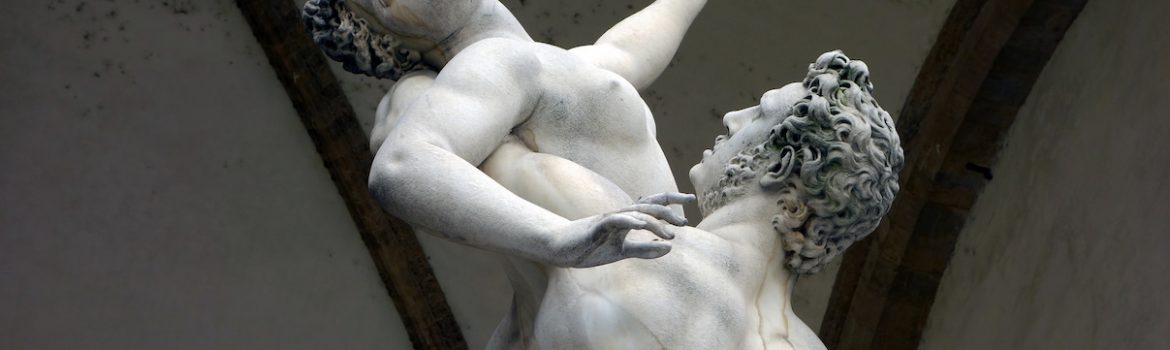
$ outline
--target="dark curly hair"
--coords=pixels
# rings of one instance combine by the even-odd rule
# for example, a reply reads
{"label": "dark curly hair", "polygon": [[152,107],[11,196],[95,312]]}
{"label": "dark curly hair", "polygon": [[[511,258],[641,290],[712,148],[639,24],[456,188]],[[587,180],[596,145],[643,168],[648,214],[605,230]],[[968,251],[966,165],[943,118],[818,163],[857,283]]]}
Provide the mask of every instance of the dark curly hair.
{"label": "dark curly hair", "polygon": [[[704,196],[704,211],[709,212],[744,192],[743,187],[751,183],[764,184],[770,190],[781,193],[779,205],[786,213],[773,217],[772,224],[782,239],[788,268],[798,274],[814,274],[849,246],[873,232],[889,209],[899,188],[898,173],[904,164],[904,157],[892,118],[874,101],[868,69],[864,62],[850,59],[838,50],[821,55],[810,67],[803,84],[807,95],[793,106],[792,114],[772,129],[769,138],[760,145],[747,148],[731,160],[718,184]],[[763,181],[765,172],[771,180]]]}
{"label": "dark curly hair", "polygon": [[426,63],[419,52],[402,47],[397,39],[392,36],[371,31],[366,21],[349,10],[345,5],[345,0],[308,0],[302,10],[302,17],[307,31],[315,44],[323,50],[327,57],[342,63],[344,69],[348,72],[397,81],[405,74],[414,71],[426,69],[436,71],[440,70]]}

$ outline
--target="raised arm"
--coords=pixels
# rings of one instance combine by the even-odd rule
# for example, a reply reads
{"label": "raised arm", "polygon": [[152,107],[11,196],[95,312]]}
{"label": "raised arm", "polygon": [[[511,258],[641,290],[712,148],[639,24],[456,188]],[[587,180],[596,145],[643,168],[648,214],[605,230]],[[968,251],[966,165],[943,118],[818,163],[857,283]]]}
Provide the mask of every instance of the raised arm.
{"label": "raised arm", "polygon": [[661,242],[630,243],[624,237],[632,229],[646,229],[666,238],[670,236],[655,218],[681,220],[657,209],[618,212],[570,221],[517,197],[476,168],[500,143],[511,130],[527,118],[539,97],[530,77],[532,71],[516,68],[528,66],[523,61],[526,57],[503,50],[496,52],[475,52],[488,49],[473,48],[465,51],[447,65],[431,87],[410,106],[390,133],[375,158],[370,177],[370,191],[386,209],[412,224],[426,228],[456,242],[557,266],[587,267],[603,264],[631,257],[652,258],[665,254],[670,246]]}
{"label": "raised arm", "polygon": [[707,0],[657,0],[651,5],[620,22],[601,36],[595,44],[575,48],[569,51],[579,54],[590,61],[625,78],[639,90],[646,88],[657,79],[673,58],[687,30],[696,16],[705,4]]}

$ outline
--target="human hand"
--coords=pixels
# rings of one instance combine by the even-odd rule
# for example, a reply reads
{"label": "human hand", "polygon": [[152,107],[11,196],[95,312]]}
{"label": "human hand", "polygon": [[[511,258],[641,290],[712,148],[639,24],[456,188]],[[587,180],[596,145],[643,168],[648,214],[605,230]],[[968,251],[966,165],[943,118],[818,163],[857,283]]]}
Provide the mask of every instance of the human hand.
{"label": "human hand", "polygon": [[[695,195],[678,193],[663,193],[641,198],[637,203],[620,210],[573,221],[559,231],[554,243],[554,264],[559,266],[583,268],[603,265],[630,258],[652,259],[660,257],[668,253],[672,247],[669,241],[675,237],[668,226],[662,224],[660,220],[674,226],[684,226],[688,221],[667,206],[674,204],[685,204],[695,200]],[[627,239],[631,230],[646,230],[660,238],[648,241]]]}

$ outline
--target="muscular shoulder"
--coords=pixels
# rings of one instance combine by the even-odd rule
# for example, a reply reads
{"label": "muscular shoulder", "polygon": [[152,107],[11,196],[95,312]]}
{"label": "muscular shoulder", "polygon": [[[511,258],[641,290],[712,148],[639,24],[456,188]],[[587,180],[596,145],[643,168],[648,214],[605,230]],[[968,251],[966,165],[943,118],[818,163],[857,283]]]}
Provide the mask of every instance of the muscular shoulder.
{"label": "muscular shoulder", "polygon": [[532,83],[543,69],[537,52],[538,48],[535,43],[514,40],[493,38],[479,41],[469,46],[457,54],[442,70],[439,79],[449,76],[453,78],[466,78],[470,76],[480,76],[495,80],[504,80],[500,83],[514,82],[521,83]]}

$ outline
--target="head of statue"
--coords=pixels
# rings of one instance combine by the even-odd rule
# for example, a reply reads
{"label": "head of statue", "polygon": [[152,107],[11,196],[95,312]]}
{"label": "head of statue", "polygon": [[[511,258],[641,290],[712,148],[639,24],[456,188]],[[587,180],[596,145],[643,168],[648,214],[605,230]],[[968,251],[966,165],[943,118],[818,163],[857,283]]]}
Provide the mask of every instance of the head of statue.
{"label": "head of statue", "polygon": [[428,49],[427,45],[447,38],[467,24],[469,20],[482,6],[484,0],[350,0],[347,4],[351,10],[361,16],[379,32],[397,37],[409,48],[417,50]]}
{"label": "head of statue", "polygon": [[704,153],[702,161],[691,169],[690,176],[698,194],[699,205],[704,217],[745,196],[763,196],[776,206],[770,223],[782,241],[786,266],[795,273],[808,274],[817,272],[849,246],[872,232],[889,209],[898,190],[898,174],[905,160],[891,116],[874,101],[867,67],[862,61],[851,60],[839,51],[824,53],[812,64],[803,82],[791,84],[764,94],[758,106],[727,113],[723,119],[729,135],[717,137],[713,147]]}
{"label": "head of statue", "polygon": [[302,15],[307,30],[315,42],[330,58],[340,62],[347,71],[386,79],[397,80],[404,74],[412,71],[426,69],[438,71],[448,58],[438,49],[444,40],[448,40],[464,29],[473,17],[485,9],[486,0],[308,0],[303,8]]}

